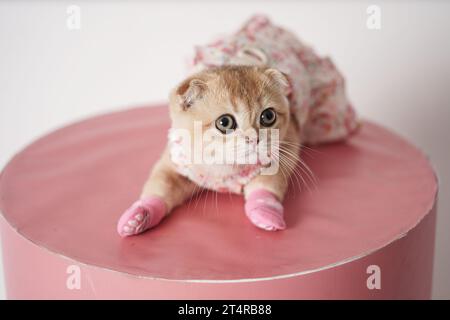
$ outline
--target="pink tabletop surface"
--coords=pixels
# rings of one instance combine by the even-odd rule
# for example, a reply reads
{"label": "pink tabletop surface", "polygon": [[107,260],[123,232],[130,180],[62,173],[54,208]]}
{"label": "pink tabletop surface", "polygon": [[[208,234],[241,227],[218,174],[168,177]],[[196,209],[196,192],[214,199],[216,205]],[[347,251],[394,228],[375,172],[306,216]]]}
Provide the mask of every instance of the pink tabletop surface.
{"label": "pink tabletop surface", "polygon": [[165,145],[169,120],[166,106],[138,108],[96,117],[61,129],[35,142],[11,160],[0,176],[0,210],[12,227],[30,241],[51,251],[82,263],[145,277],[184,280],[229,280],[263,278],[305,273],[337,265],[368,254],[396,240],[416,226],[433,207],[437,191],[436,179],[427,159],[423,154],[400,137],[373,123],[364,122],[360,131],[345,143],[331,144],[305,151],[304,159],[314,172],[318,181],[316,185],[302,191],[293,183],[285,200],[287,230],[280,232],[267,232],[252,226],[243,212],[243,199],[239,196],[209,192],[180,207],[158,227],[140,236],[123,239],[116,234],[116,222],[123,211],[136,199],[153,163],[157,160]]}

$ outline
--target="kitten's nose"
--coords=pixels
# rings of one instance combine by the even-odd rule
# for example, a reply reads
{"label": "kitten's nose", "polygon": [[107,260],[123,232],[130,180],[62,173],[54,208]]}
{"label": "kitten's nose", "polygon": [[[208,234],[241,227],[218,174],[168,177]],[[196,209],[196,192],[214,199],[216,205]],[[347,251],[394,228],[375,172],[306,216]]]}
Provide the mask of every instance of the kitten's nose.
{"label": "kitten's nose", "polygon": [[259,138],[249,137],[250,136],[245,136],[245,142],[249,144],[255,144],[259,143]]}

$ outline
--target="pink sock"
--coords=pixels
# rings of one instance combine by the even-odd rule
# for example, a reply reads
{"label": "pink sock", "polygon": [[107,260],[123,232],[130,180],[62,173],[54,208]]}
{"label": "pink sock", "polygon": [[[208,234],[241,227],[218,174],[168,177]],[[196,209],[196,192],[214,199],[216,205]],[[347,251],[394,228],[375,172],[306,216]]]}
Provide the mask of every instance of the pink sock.
{"label": "pink sock", "polygon": [[256,189],[247,196],[245,207],[246,214],[253,224],[260,228],[272,231],[285,229],[286,227],[283,217],[283,206],[272,193],[264,189]]}
{"label": "pink sock", "polygon": [[143,232],[157,225],[162,220],[165,215],[167,210],[164,202],[160,197],[154,196],[149,196],[149,197],[136,201],[132,206],[123,213],[118,222],[117,229],[119,235],[123,237],[135,235]]}

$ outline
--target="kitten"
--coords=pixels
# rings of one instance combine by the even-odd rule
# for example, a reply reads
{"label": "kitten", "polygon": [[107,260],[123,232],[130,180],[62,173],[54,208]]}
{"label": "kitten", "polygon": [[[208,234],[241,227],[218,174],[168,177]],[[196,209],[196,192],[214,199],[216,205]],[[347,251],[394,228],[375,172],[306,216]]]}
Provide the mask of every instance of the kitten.
{"label": "kitten", "polygon": [[121,236],[135,235],[155,226],[177,206],[181,204],[202,187],[217,191],[243,194],[245,198],[245,214],[256,227],[272,231],[285,229],[282,202],[288,186],[289,177],[294,174],[299,160],[301,143],[316,143],[343,139],[358,126],[353,111],[345,96],[343,78],[329,59],[319,57],[289,32],[273,25],[264,17],[257,16],[249,20],[238,33],[197,50],[194,65],[196,71],[174,88],[169,96],[169,106],[172,125],[169,134],[169,143],[144,186],[140,200],[134,203],[121,217],[118,224],[118,231]]}

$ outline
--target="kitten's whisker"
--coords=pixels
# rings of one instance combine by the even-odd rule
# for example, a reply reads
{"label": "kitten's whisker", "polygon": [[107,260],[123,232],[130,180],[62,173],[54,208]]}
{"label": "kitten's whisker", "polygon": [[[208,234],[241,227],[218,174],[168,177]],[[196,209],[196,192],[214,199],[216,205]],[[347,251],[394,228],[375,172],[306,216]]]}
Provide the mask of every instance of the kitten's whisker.
{"label": "kitten's whisker", "polygon": [[317,180],[316,178],[308,166],[304,163],[300,157],[290,150],[285,148],[286,147],[281,146],[280,151],[284,154],[285,158],[285,160],[289,162],[291,165],[297,167],[294,169],[295,173],[299,174],[301,178],[304,182],[309,191],[311,191],[309,187],[310,187],[303,178],[303,175],[297,170],[301,170],[302,173],[305,174],[308,179],[314,187],[315,188],[316,188]]}
{"label": "kitten's whisker", "polygon": [[[288,174],[291,182],[295,187],[295,184],[296,183],[297,187],[298,185],[299,191],[302,191],[302,185],[298,176],[299,176],[295,170],[286,162],[286,159],[285,159],[281,161],[282,168],[283,167],[285,167],[285,169],[289,170]],[[295,179],[295,183],[294,182],[294,178]]]}
{"label": "kitten's whisker", "polygon": [[288,184],[291,180],[292,182],[292,179],[290,175],[289,176],[289,181],[288,181],[286,173],[285,174],[283,166],[280,166],[280,170],[283,176],[284,182],[286,184]]}
{"label": "kitten's whisker", "polygon": [[[275,159],[280,163],[280,168],[282,173],[284,174],[284,170],[282,169],[287,169],[290,171],[294,171],[288,163],[287,163],[285,158],[284,157],[280,157],[280,155],[276,156],[274,154]],[[302,190],[300,181],[295,173],[293,174],[289,172],[287,174],[291,183],[294,184],[292,176],[294,176],[295,179],[299,188],[299,190]],[[287,182],[287,180],[285,177],[285,181]]]}
{"label": "kitten's whisker", "polygon": [[315,153],[316,154],[321,155],[325,154],[319,150],[309,147],[303,144],[285,140],[281,140],[280,143],[282,145],[286,145],[290,146],[299,147],[299,151],[300,150],[308,156],[312,158],[314,158]]}
{"label": "kitten's whisker", "polygon": [[199,200],[203,192],[204,187],[203,189],[203,187],[199,187],[199,194],[198,192],[195,198],[195,205],[194,210],[196,210],[198,205]]}
{"label": "kitten's whisker", "polygon": [[202,215],[203,217],[207,214],[205,210],[206,209],[206,205],[208,197],[209,197],[209,192],[212,191],[208,188],[206,188],[206,196],[204,198],[204,202],[203,206]]}
{"label": "kitten's whisker", "polygon": [[[288,174],[288,175],[285,173],[284,168],[283,166],[280,166],[280,170],[283,176],[284,182],[286,184],[293,183],[291,175]],[[289,177],[289,181],[288,182],[287,176]]]}
{"label": "kitten's whisker", "polygon": [[[313,185],[316,185],[318,182],[316,177],[312,171],[309,167],[303,160],[301,157],[298,157],[294,155],[291,152],[291,156],[296,157],[297,160],[299,164],[300,169],[305,173],[310,180]],[[286,152],[289,152],[287,149]]]}
{"label": "kitten's whisker", "polygon": [[280,144],[286,144],[298,146],[302,148],[302,149],[304,148],[309,150],[313,152],[323,154],[320,150],[310,147],[304,144],[292,141],[286,140],[280,140]]}
{"label": "kitten's whisker", "polygon": [[283,150],[284,154],[293,161],[298,162],[298,166],[301,171],[305,174],[312,184],[312,185],[316,187],[317,181],[317,180],[311,169],[303,162],[301,158],[297,156],[289,150],[283,149],[285,148],[280,148],[280,150]]}
{"label": "kitten's whisker", "polygon": [[194,197],[197,190],[197,188],[199,188],[198,184],[194,183],[194,187],[191,193],[188,204],[188,212],[190,212],[190,207],[193,197]]}
{"label": "kitten's whisker", "polygon": [[[194,210],[198,209],[197,208],[198,203],[200,200],[202,196],[204,191],[208,189],[205,187],[200,187],[200,193],[196,199],[196,202]],[[207,174],[206,179],[206,180],[209,179],[210,175],[211,174]]]}
{"label": "kitten's whisker", "polygon": [[299,164],[300,162],[300,167],[302,167],[307,171],[308,175],[312,181],[313,185],[317,186],[316,185],[318,184],[318,180],[314,173],[313,172],[310,168],[305,162],[300,159]]}
{"label": "kitten's whisker", "polygon": [[300,179],[302,181],[305,186],[307,186],[302,176],[298,171],[294,164],[293,164],[289,161],[291,160],[286,157],[283,157],[281,163],[284,166],[290,171],[290,175],[292,176],[296,179],[300,192],[302,189],[300,181]]}

